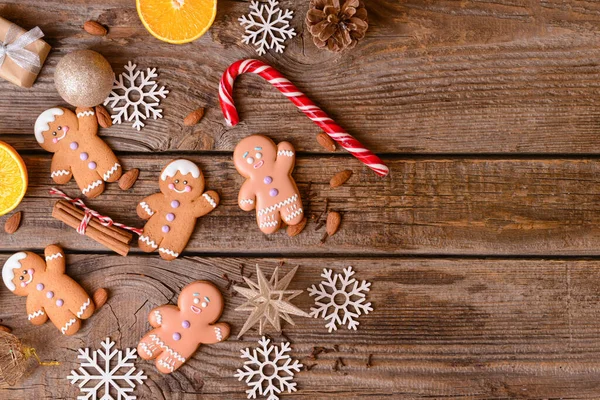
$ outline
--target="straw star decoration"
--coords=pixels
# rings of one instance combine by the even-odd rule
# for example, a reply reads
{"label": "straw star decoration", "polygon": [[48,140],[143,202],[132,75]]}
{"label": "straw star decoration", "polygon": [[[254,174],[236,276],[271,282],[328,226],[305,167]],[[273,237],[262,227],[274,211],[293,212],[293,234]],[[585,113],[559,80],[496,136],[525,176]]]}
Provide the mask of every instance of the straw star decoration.
{"label": "straw star decoration", "polygon": [[240,337],[253,326],[259,322],[259,334],[262,334],[267,322],[271,324],[277,332],[281,331],[281,319],[295,325],[290,315],[295,315],[309,317],[309,314],[295,306],[289,301],[302,293],[302,290],[289,290],[287,289],[298,268],[298,265],[288,273],[280,280],[278,276],[278,271],[279,267],[276,267],[270,279],[266,279],[258,264],[256,267],[257,279],[256,283],[245,277],[243,277],[249,288],[234,286],[235,290],[248,300],[235,310],[237,311],[251,311],[251,313],[238,335]]}

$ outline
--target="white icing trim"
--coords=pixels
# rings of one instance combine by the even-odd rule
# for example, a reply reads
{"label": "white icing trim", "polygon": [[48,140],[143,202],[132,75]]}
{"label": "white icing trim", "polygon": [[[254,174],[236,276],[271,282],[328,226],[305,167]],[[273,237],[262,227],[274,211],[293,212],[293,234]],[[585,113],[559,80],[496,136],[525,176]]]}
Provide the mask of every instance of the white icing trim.
{"label": "white icing trim", "polygon": [[147,203],[142,201],[140,204],[139,204],[146,213],[151,216],[154,215],[154,210],[153,212]]}
{"label": "white icing trim", "polygon": [[44,143],[43,131],[44,132],[50,129],[49,124],[55,121],[57,115],[64,115],[64,110],[57,108],[50,108],[39,115],[35,123],[34,130],[35,136],[38,143]]}
{"label": "white icing trim", "polygon": [[175,371],[174,370],[174,367],[171,365],[167,363],[161,359],[158,359],[157,362],[160,365],[165,367],[171,372]]}
{"label": "white icing trim", "polygon": [[53,255],[47,256],[45,258],[46,262],[51,261],[57,258],[63,258],[63,254],[59,252],[60,253],[51,254]]}
{"label": "white icing trim", "polygon": [[222,333],[220,328],[216,327],[213,329],[215,329],[216,337],[219,342],[223,340],[223,338]]}
{"label": "white icing trim", "polygon": [[113,167],[109,170],[103,174],[103,177],[104,181],[107,181],[110,177],[112,175],[117,171],[120,166],[120,164],[119,163],[115,163]]}
{"label": "white icing trim", "polygon": [[147,344],[145,342],[141,342],[140,345],[141,349],[149,356],[147,357],[152,357],[153,353],[149,350]]}
{"label": "white icing trim", "polygon": [[159,325],[162,325],[162,316],[158,310],[155,310],[154,313],[156,321]]}
{"label": "white icing trim", "polygon": [[274,227],[278,225],[278,222],[276,221],[272,221],[274,222],[267,222],[261,223],[259,224],[259,228],[272,227]]}
{"label": "white icing trim", "polygon": [[289,150],[279,150],[277,153],[278,156],[285,156],[290,157],[294,156],[294,152]]}
{"label": "white icing trim", "polygon": [[186,175],[191,173],[194,178],[199,178],[200,174],[200,171],[197,165],[192,162],[188,160],[183,159],[179,159],[173,161],[166,166],[161,175],[161,180],[165,181],[167,177],[173,177],[178,171],[182,175]]}
{"label": "white icing trim", "polygon": [[148,337],[150,337],[152,341],[156,343],[159,347],[175,358],[177,360],[183,363],[187,360],[177,352],[173,350],[162,342],[159,337],[153,334],[152,334]]}
{"label": "white icing trim", "polygon": [[94,111],[88,110],[89,111],[85,111],[77,113],[77,118],[85,117],[87,116],[91,116],[95,115]]}
{"label": "white icing trim", "polygon": [[103,181],[101,180],[97,180],[82,190],[82,193],[85,194],[92,190],[93,189],[103,184]]}
{"label": "white icing trim", "polygon": [[141,241],[147,244],[153,248],[155,249],[159,246],[156,243],[147,236],[141,235],[139,239]]}
{"label": "white icing trim", "polygon": [[28,315],[28,320],[31,321],[31,320],[40,316],[45,315],[44,311],[42,310],[38,310],[33,313]]}
{"label": "white icing trim", "polygon": [[166,248],[161,248],[163,247],[159,248],[159,252],[161,252],[170,255],[174,257],[178,257],[179,255],[179,253],[178,253]]}
{"label": "white icing trim", "polygon": [[217,205],[217,204],[213,198],[211,198],[209,194],[205,193],[204,192],[203,196],[209,203],[214,209]]}
{"label": "white icing trim", "polygon": [[57,177],[58,176],[69,175],[70,173],[70,171],[68,170],[56,170],[58,171],[53,171],[51,174],[51,178]]}
{"label": "white icing trim", "polygon": [[15,277],[14,273],[14,269],[21,268],[22,266],[20,261],[26,258],[27,254],[23,252],[19,252],[12,255],[5,263],[2,270],[2,276],[4,283],[8,289],[12,291],[16,290],[16,287],[12,281]]}
{"label": "white icing trim", "polygon": [[284,218],[286,222],[287,222],[298,216],[302,214],[303,212],[302,208],[299,209],[290,214]]}
{"label": "white icing trim", "polygon": [[62,334],[66,334],[67,330],[75,323],[77,322],[77,319],[70,319],[65,325],[65,326],[61,328],[61,330]]}
{"label": "white icing trim", "polygon": [[75,315],[79,318],[81,318],[81,317],[87,308],[91,303],[91,301],[89,297],[86,302],[84,302],[82,306],[81,305],[79,312]]}
{"label": "white icing trim", "polygon": [[278,209],[282,207],[292,203],[298,200],[298,194],[294,194],[293,196],[272,206],[259,210],[257,215],[260,217],[260,216],[273,212]]}
{"label": "white icing trim", "polygon": [[241,199],[240,202],[240,204],[254,204],[254,200],[252,199]]}

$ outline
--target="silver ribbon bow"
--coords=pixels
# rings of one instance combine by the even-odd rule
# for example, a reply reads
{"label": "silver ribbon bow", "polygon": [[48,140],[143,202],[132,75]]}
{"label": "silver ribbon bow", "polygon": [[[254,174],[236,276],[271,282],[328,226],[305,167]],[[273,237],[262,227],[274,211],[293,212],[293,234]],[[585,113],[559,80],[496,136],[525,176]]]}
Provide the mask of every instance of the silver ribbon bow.
{"label": "silver ribbon bow", "polygon": [[41,64],[39,55],[24,48],[44,36],[40,28],[36,27],[25,33],[19,36],[21,30],[16,24],[11,24],[6,34],[4,42],[0,41],[0,68],[7,57],[13,60],[17,65],[23,69],[33,73],[38,73],[41,68]]}

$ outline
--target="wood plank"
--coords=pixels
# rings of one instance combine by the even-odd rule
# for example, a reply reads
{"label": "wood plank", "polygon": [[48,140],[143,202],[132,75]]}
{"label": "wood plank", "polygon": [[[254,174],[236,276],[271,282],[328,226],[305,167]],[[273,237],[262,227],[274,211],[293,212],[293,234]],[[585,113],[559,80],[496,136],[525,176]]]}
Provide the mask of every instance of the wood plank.
{"label": "wood plank", "polygon": [[[293,22],[299,33],[282,55],[265,57],[334,117],[336,121],[378,153],[550,153],[597,154],[598,89],[600,30],[600,9],[595,2],[573,0],[531,1],[439,1],[433,2],[384,0],[369,3],[370,30],[365,41],[352,51],[338,55],[316,50],[302,21],[308,4],[287,1],[281,3],[297,12]],[[143,67],[159,67],[160,79],[172,91],[164,104],[165,119],[151,122],[139,133],[123,124],[102,132],[114,148],[121,151],[231,150],[241,138],[256,131],[293,141],[300,151],[323,152],[313,138],[319,130],[279,93],[256,77],[243,77],[236,87],[236,101],[241,111],[242,124],[235,128],[226,127],[218,106],[217,87],[220,75],[233,60],[256,55],[249,46],[239,44],[242,32],[236,18],[247,12],[248,2],[220,1],[216,23],[209,33],[193,44],[178,47],[160,42],[144,31],[132,2],[116,0],[90,4],[76,0],[34,1],[23,3],[0,2],[0,13],[24,27],[40,25],[53,49],[34,90],[24,90],[0,81],[0,134],[3,140],[27,150],[36,148],[31,126],[41,110],[62,102],[53,87],[53,72],[60,57],[73,50],[90,47],[104,54],[119,74],[129,59]],[[81,30],[82,23],[91,17],[111,27],[107,38],[92,37]],[[208,108],[204,121],[195,127],[183,127],[183,116],[200,105]]]}
{"label": "wood plank", "polygon": [[[596,398],[600,396],[600,319],[598,287],[600,283],[600,265],[598,260],[378,259],[305,259],[286,259],[285,271],[295,265],[301,266],[292,284],[292,289],[304,289],[320,280],[321,268],[328,267],[338,271],[351,264],[356,271],[356,278],[373,282],[369,298],[374,305],[375,311],[361,318],[358,331],[341,330],[329,335],[322,319],[296,318],[296,327],[284,326],[284,333],[292,340],[293,356],[314,368],[297,374],[299,392],[285,398],[414,398],[418,397],[488,399],[515,398]],[[148,328],[146,317],[151,308],[175,300],[181,287],[196,279],[209,279],[224,289],[223,272],[238,281],[242,262],[247,273],[255,263],[261,263],[268,275],[280,260],[187,257],[172,264],[152,256],[128,257],[67,254],[68,272],[89,290],[105,286],[111,292],[108,304],[89,320],[75,337],[62,337],[53,326],[35,327],[29,324],[24,312],[24,299],[11,295],[5,287],[0,288],[0,317],[3,323],[13,327],[15,334],[34,347],[43,358],[61,360],[61,367],[35,368],[29,377],[11,392],[11,399],[52,398],[75,398],[76,390],[65,379],[70,370],[77,367],[75,350],[83,346],[95,347],[108,335],[122,347],[134,346]],[[252,345],[259,335],[252,330],[240,340],[233,338],[218,345],[206,346],[178,372],[170,376],[159,375],[151,364],[141,361],[137,364],[149,375],[148,383],[137,390],[140,399],[173,399],[216,398],[243,399],[245,386],[232,376],[241,363],[238,350]],[[226,309],[222,320],[232,324],[235,336],[245,320],[246,314],[233,311],[243,300],[226,292]],[[339,345],[339,352],[320,355],[316,361],[308,359],[314,345],[332,347]],[[307,311],[313,301],[305,291],[297,300],[297,305]],[[336,357],[341,357],[346,365],[337,372],[332,370]],[[369,354],[373,355],[371,369],[365,366]],[[272,334],[276,341],[282,340],[278,334]],[[8,255],[0,255],[1,265]]]}
{"label": "wood plank", "polygon": [[[317,224],[311,220],[302,235],[290,239],[283,230],[271,236],[262,235],[256,226],[254,212],[244,213],[237,205],[237,195],[242,179],[235,170],[229,156],[187,156],[202,167],[207,180],[207,188],[220,192],[221,203],[215,211],[200,219],[186,251],[194,254],[250,253],[259,254],[414,254],[524,255],[599,255],[600,229],[600,159],[519,159],[433,158],[390,159],[391,178],[381,179],[351,157],[300,157],[294,174],[309,216],[321,214],[328,198],[329,209],[341,212],[343,217],[341,230],[321,245],[324,228],[316,231]],[[47,194],[53,184],[49,176],[50,160],[48,156],[31,155],[25,158],[30,174],[31,188],[19,209],[24,211],[22,227],[12,236],[0,231],[0,250],[11,251],[23,248],[42,249],[49,238],[59,239],[68,248],[81,251],[103,251],[103,247],[77,233],[51,217],[51,208],[58,199]],[[99,198],[87,201],[89,206],[119,222],[141,227],[143,222],[135,214],[136,204],[145,197],[158,191],[158,179],[161,169],[170,161],[161,156],[126,156],[120,157],[126,168],[141,168],[140,178],[132,190],[123,193],[115,183]],[[329,188],[329,180],[338,170],[350,168],[356,173],[345,185],[336,189]],[[75,184],[58,186],[71,196],[79,194]]]}

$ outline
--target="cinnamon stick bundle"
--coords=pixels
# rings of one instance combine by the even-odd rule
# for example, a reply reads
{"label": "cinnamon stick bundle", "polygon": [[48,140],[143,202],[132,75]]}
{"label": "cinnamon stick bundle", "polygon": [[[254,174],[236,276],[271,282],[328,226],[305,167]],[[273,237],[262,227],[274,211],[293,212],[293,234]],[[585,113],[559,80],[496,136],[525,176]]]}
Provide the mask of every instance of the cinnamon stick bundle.
{"label": "cinnamon stick bundle", "polygon": [[[117,253],[123,256],[127,255],[130,248],[129,244],[134,236],[129,232],[114,226],[104,226],[97,218],[92,217],[89,222],[85,231],[85,235]],[[84,211],[65,200],[61,200],[56,202],[51,215],[76,230],[80,226],[81,222],[85,215]]]}

